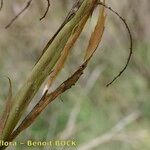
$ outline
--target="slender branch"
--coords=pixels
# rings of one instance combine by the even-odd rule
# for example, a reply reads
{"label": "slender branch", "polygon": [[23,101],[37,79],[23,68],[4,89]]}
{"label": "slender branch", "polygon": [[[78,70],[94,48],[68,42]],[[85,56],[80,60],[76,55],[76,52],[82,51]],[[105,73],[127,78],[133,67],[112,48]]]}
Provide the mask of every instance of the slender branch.
{"label": "slender branch", "polygon": [[2,10],[3,6],[3,0],[1,0],[0,3],[0,12]]}
{"label": "slender branch", "polygon": [[20,17],[30,5],[32,1],[33,0],[29,0],[24,8],[11,20],[5,27],[6,29],[10,27],[18,17]]}
{"label": "slender branch", "polygon": [[44,14],[40,19],[41,20],[45,18],[49,10],[50,6],[50,0],[47,0],[47,6],[46,10]]}
{"label": "slender branch", "polygon": [[101,2],[98,2],[98,4],[103,6],[109,10],[113,13],[117,15],[121,20],[124,24],[128,32],[130,40],[130,46],[129,50],[130,48],[129,57],[128,55],[127,61],[125,65],[121,71],[120,70],[119,74],[114,77],[113,80],[106,85],[108,87],[109,86],[121,76],[128,66],[131,59],[131,58],[133,51],[133,40],[131,32],[129,27],[127,23],[126,22],[126,21],[120,14],[110,7],[106,5]]}

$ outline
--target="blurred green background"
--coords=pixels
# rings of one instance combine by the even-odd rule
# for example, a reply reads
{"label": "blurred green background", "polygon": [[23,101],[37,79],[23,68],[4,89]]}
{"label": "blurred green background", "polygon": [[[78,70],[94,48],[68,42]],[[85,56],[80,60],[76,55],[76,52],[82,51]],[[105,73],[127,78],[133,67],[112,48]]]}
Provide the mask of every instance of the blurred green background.
{"label": "blurred green background", "polygon": [[[51,148],[45,147],[37,147],[34,149],[55,150],[118,150],[150,150],[150,71],[149,67],[150,63],[150,29],[149,25],[150,17],[150,5],[148,0],[130,0],[118,1],[112,0],[107,2],[110,6],[116,10],[127,20],[132,32],[134,40],[134,52],[130,64],[125,72],[114,84],[107,88],[106,84],[118,73],[125,63],[129,52],[129,40],[124,26],[117,17],[108,11],[105,31],[102,42],[82,77],[77,84],[52,103],[47,108],[40,116],[33,125],[17,137],[16,141],[25,141],[29,139],[46,141],[53,140],[75,140],[78,146],[74,148],[68,147],[55,147]],[[0,14],[0,103],[1,113],[4,104],[8,89],[8,80],[3,76],[10,76],[13,86],[13,95],[19,89],[32,69],[42,50],[50,38],[55,32],[64,19],[74,0],[51,0],[51,7],[45,19],[38,21],[43,14],[46,8],[46,1],[39,0],[33,2],[29,8],[14,22],[10,28],[6,29],[4,28],[14,16],[26,5],[26,1],[16,0],[6,0]],[[51,90],[58,86],[62,82],[80,65],[84,55],[85,49],[88,43],[89,37],[94,27],[97,18],[96,11],[89,21],[87,25],[72,51],[66,64]],[[28,108],[28,113],[41,96],[43,85]],[[17,149],[31,149],[26,146],[16,147],[9,147],[10,150]]]}

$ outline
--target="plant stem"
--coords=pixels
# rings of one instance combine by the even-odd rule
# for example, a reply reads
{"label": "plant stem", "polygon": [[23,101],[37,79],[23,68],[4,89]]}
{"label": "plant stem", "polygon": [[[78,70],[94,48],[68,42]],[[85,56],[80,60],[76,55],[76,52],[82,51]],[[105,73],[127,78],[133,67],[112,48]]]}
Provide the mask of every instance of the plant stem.
{"label": "plant stem", "polygon": [[13,99],[13,105],[10,114],[8,118],[4,129],[1,138],[1,140],[6,141],[16,126],[21,117],[32,99],[37,92],[43,82],[50,73],[60,56],[61,52],[63,49],[74,28],[75,28],[83,17],[89,13],[90,14],[94,7],[97,1],[98,0],[84,0],[84,1],[79,9],[76,13],[74,17],[65,25],[51,44],[47,50],[42,56],[38,63],[36,64],[31,72],[31,73],[21,88]]}

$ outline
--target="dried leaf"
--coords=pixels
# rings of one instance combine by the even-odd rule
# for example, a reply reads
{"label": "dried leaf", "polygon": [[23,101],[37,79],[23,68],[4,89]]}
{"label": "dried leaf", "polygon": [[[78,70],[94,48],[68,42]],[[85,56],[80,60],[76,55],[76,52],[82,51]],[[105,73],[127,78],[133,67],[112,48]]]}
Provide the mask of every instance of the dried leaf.
{"label": "dried leaf", "polygon": [[89,17],[89,15],[86,15],[79,23],[74,29],[72,32],[72,33],[65,46],[58,61],[57,62],[48,80],[48,82],[45,87],[43,91],[43,94],[50,88],[53,82],[57,76],[64,66],[64,65],[69,54],[71,49],[74,45],[76,41],[81,33]]}
{"label": "dried leaf", "polygon": [[21,132],[30,126],[34,121],[48,105],[50,103],[54,100],[60,95],[64,92],[72,87],[76,83],[83,73],[83,72],[86,67],[91,57],[89,57],[89,59],[88,59],[76,70],[74,74],[65,81],[54,91],[49,94],[45,93],[40,100],[32,110],[21,123],[17,129],[13,132],[9,139],[9,141],[11,141]]}
{"label": "dried leaf", "polygon": [[[94,53],[98,46],[101,41],[104,30],[104,26],[106,18],[105,12],[105,8],[103,7],[101,8],[100,8],[98,20],[93,33],[92,33],[91,37],[89,41],[89,44],[87,48],[85,56],[85,60],[87,59]],[[105,3],[105,1],[102,2]]]}

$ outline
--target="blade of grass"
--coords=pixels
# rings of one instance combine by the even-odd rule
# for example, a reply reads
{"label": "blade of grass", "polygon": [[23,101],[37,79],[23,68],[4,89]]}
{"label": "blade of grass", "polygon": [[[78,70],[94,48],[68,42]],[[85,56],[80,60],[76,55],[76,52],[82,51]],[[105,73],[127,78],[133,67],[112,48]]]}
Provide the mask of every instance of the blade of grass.
{"label": "blade of grass", "polygon": [[64,66],[64,65],[69,54],[76,41],[80,35],[89,17],[89,15],[86,15],[79,23],[74,29],[72,32],[72,33],[67,42],[62,52],[60,57],[53,70],[52,69],[52,73],[50,75],[48,82],[45,87],[43,93],[49,89],[57,76]]}
{"label": "blade of grass", "polygon": [[52,69],[58,60],[63,49],[70,36],[72,31],[74,28],[80,21],[85,15],[90,14],[93,9],[93,8],[97,2],[97,0],[84,0],[84,1],[79,9],[76,13],[74,17],[69,21],[59,33],[47,50],[42,56],[38,63],[35,65],[29,76],[22,87],[17,93],[13,99],[14,103],[9,116],[8,117],[1,139],[2,140],[6,141],[10,135],[20,119],[23,113],[34,96],[37,92],[41,85],[45,79],[50,73]]}
{"label": "blade of grass", "polygon": [[1,118],[0,119],[0,136],[2,134],[3,130],[3,129],[5,126],[5,124],[9,115],[12,104],[12,85],[11,80],[8,76],[7,78],[9,82],[9,86],[8,95],[7,95],[5,107]]}
{"label": "blade of grass", "polygon": [[[88,49],[89,47],[90,52],[83,63],[72,76],[65,81],[55,90],[49,94],[48,95],[46,91],[40,100],[35,106],[32,110],[25,118],[18,127],[11,135],[9,140],[11,141],[15,138],[24,130],[30,126],[41,113],[48,105],[50,103],[54,100],[60,95],[64,92],[69,89],[74,85],[75,85],[78,80],[81,76],[89,61],[93,55],[97,48],[99,43],[100,43],[103,33],[104,29],[104,25],[106,16],[104,12],[104,8],[103,7],[101,12],[100,10],[99,17],[97,23],[97,24],[89,42]],[[83,30],[78,27],[80,27],[80,23],[79,25],[76,30],[75,30],[76,34],[74,33],[73,36],[74,37],[72,40],[72,36],[70,36],[70,39],[66,45],[64,50],[68,50],[68,48],[72,47],[72,43],[74,38],[76,39],[76,35],[80,35],[79,34],[78,30]],[[86,20],[87,20],[86,17],[84,22],[84,17],[81,21],[81,25],[85,26],[84,25]],[[63,65],[59,64],[58,68],[62,68],[62,66]],[[99,32],[101,33],[97,35],[97,32]],[[60,60],[60,62],[58,61],[60,63],[62,62]],[[94,41],[93,42],[93,43],[90,42]],[[92,40],[97,40],[95,41]],[[65,56],[66,58],[66,55]]]}
{"label": "blade of grass", "polygon": [[[90,57],[92,53],[94,53],[98,46],[101,41],[104,30],[104,26],[106,17],[105,13],[105,9],[104,7],[100,7],[98,20],[93,33],[92,34],[90,40],[89,39],[89,44],[87,48],[85,56],[85,60],[89,58],[87,57]],[[105,2],[106,1],[102,2],[105,3]]]}
{"label": "blade of grass", "polygon": [[74,74],[60,85],[56,90],[49,94],[45,95],[43,95],[43,96],[36,106],[33,109],[26,117],[19,126],[12,134],[9,138],[8,140],[11,141],[15,138],[17,137],[17,135],[31,125],[34,121],[41,113],[45,108],[50,103],[54,100],[60,95],[64,92],[69,89],[74,85],[75,85],[75,84],[83,73],[83,71],[86,67],[89,60],[88,60],[84,62]]}

